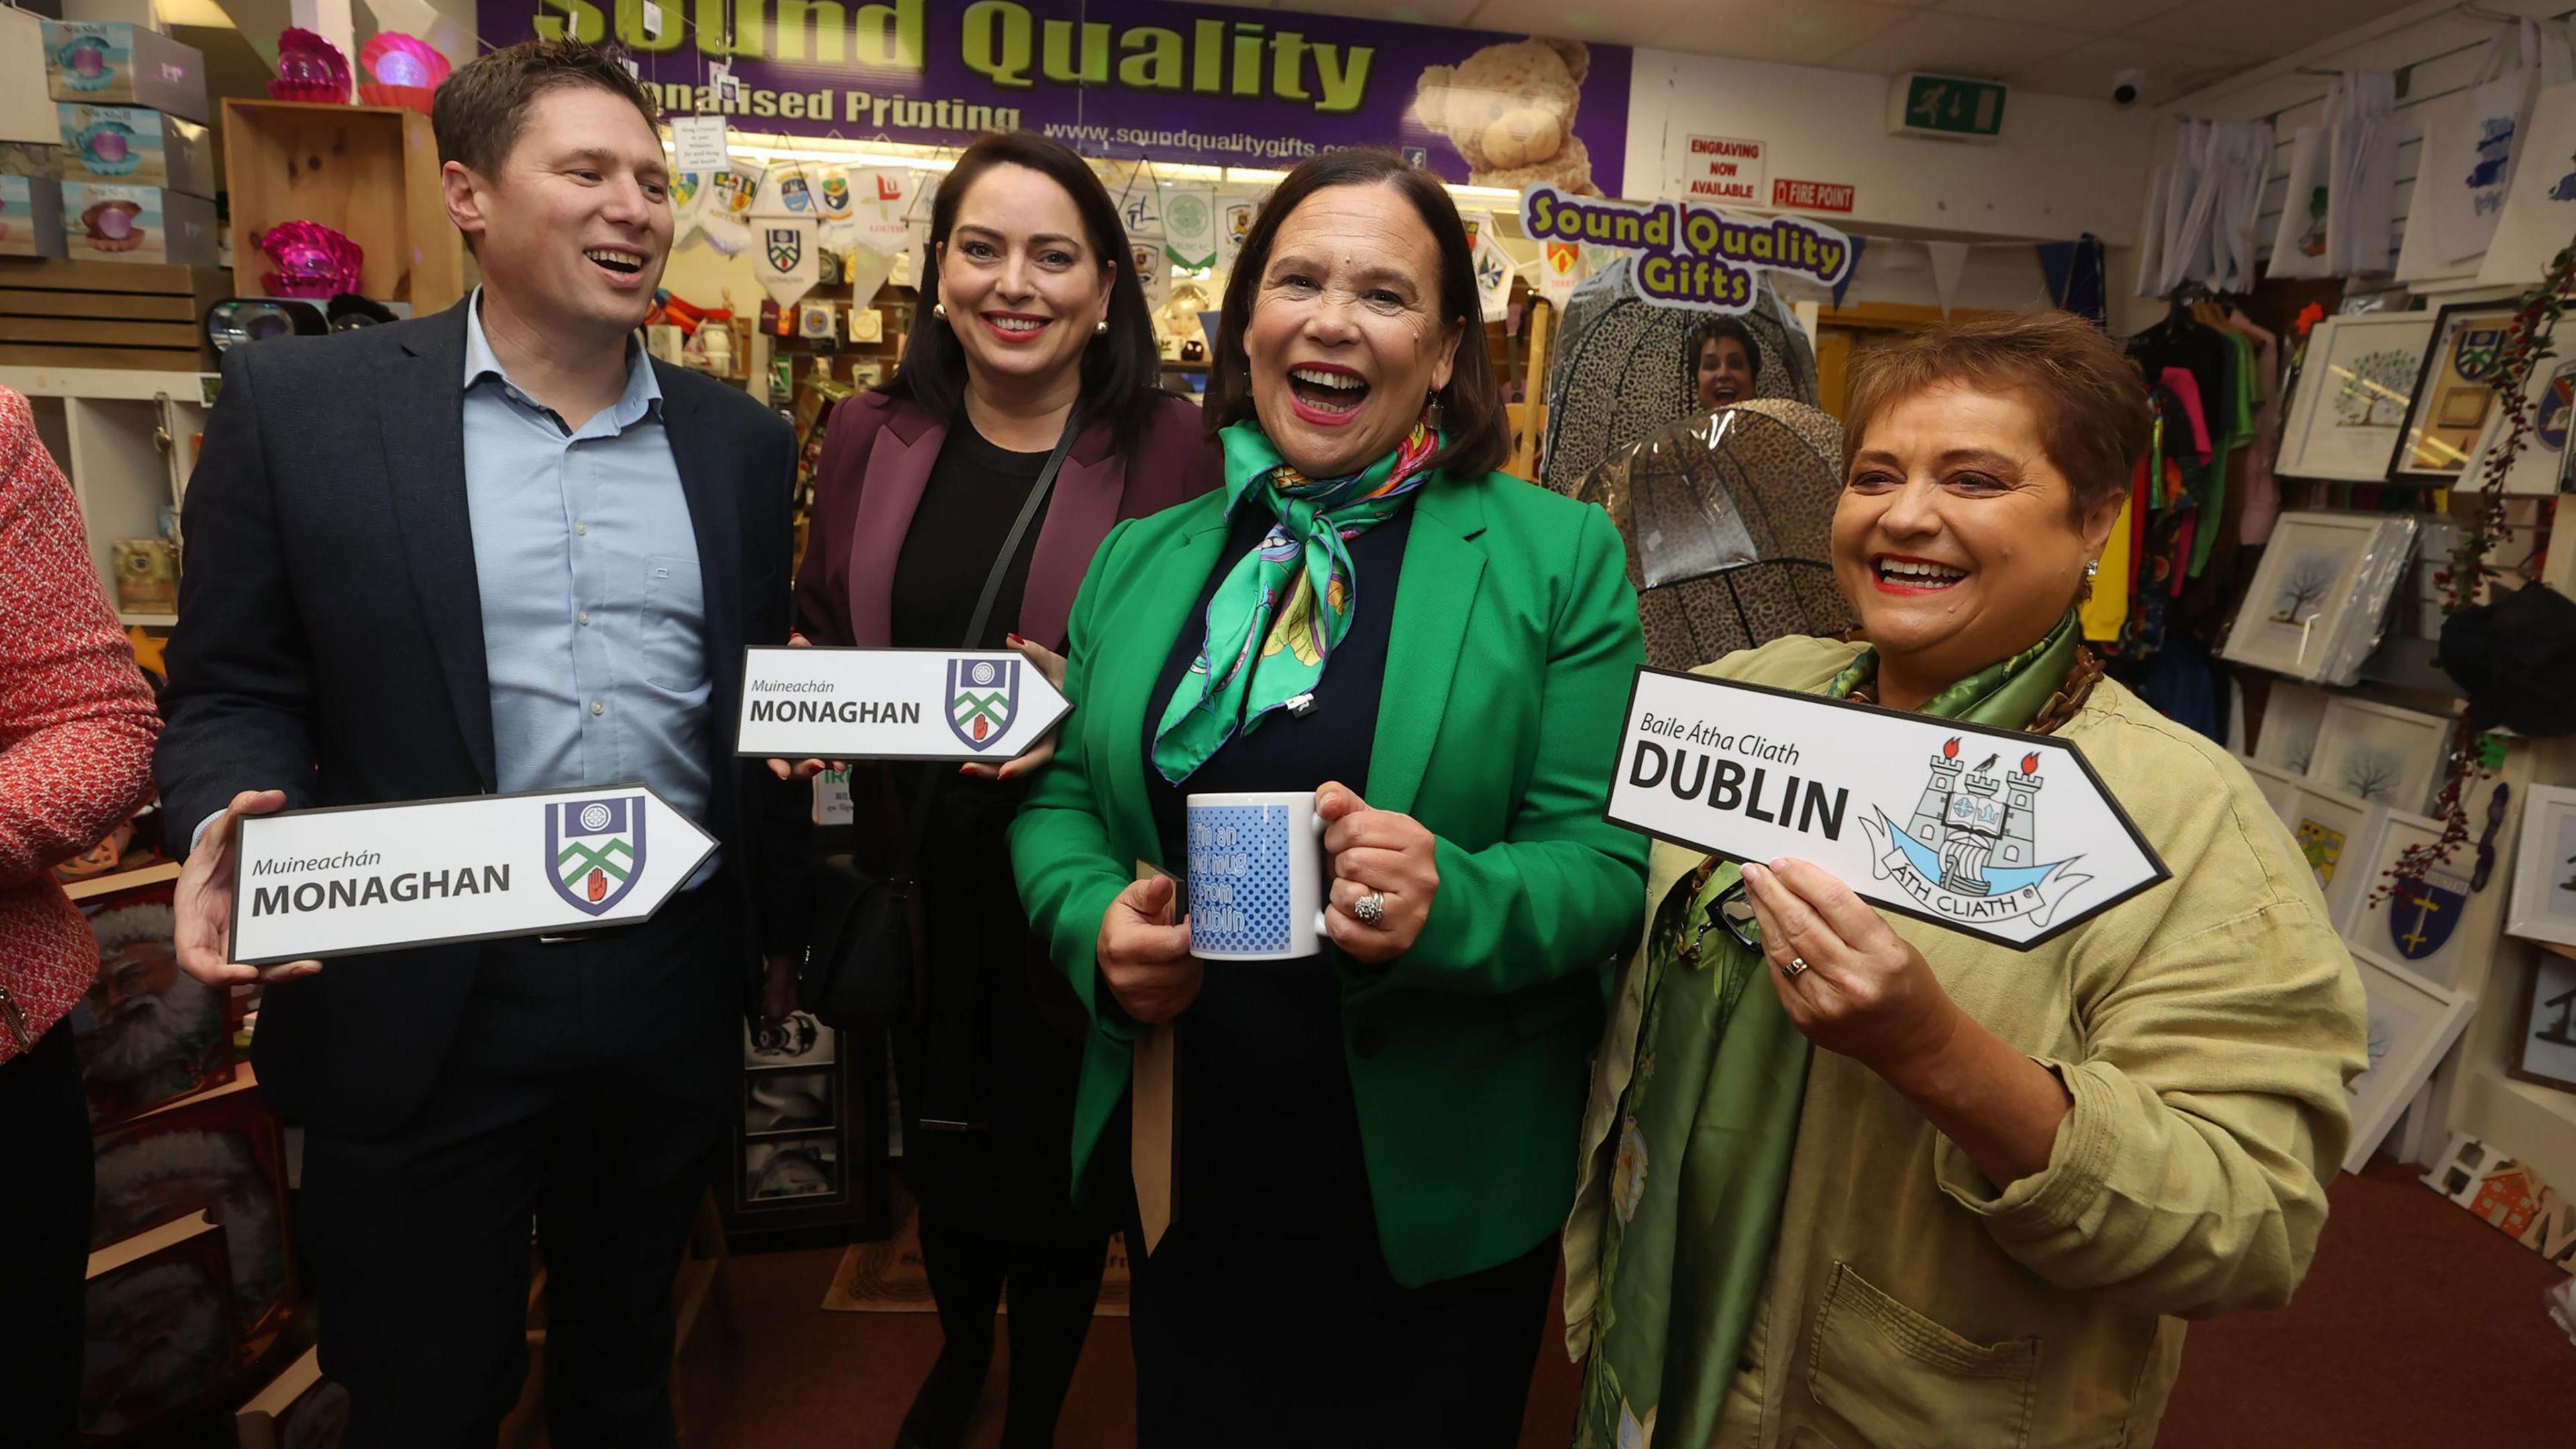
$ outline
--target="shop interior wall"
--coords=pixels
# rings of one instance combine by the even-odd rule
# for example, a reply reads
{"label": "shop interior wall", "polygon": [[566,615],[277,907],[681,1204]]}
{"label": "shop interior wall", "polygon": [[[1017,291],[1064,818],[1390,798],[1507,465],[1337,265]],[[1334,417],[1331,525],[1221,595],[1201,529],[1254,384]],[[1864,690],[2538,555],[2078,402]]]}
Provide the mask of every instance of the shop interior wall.
{"label": "shop interior wall", "polygon": [[[2396,107],[2403,129],[2397,153],[2397,189],[2388,252],[2392,266],[2402,242],[2421,150],[2420,109],[2474,84],[2486,43],[2499,29],[2496,21],[2471,17],[2449,2],[2415,6],[2170,105],[2160,118],[2153,155],[2170,156],[2178,120],[2267,121],[2275,128],[2275,151],[2256,231],[2258,253],[2268,259],[2272,235],[2284,204],[2293,141],[2299,127],[2321,124],[2328,77],[2306,71],[2387,70],[2399,72],[2401,92]],[[2576,13],[2566,0],[2488,0],[2482,11],[2562,20]]]}
{"label": "shop interior wall", "polygon": [[2014,90],[2007,99],[2002,137],[1987,144],[1889,136],[1884,120],[1889,78],[1860,73],[1642,49],[1635,53],[1625,177],[1633,196],[1679,196],[1690,135],[1760,140],[1769,177],[1853,186],[1852,213],[1820,218],[1855,232],[1878,226],[1917,228],[1960,239],[2070,240],[2088,231],[2115,247],[2134,241],[2156,117],[2099,101]]}

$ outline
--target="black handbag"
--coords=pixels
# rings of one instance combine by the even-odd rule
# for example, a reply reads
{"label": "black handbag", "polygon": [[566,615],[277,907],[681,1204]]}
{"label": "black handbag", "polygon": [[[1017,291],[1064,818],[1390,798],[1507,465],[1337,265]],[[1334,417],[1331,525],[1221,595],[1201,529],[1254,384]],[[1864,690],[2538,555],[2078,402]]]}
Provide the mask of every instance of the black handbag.
{"label": "black handbag", "polygon": [[[903,812],[901,844],[890,868],[881,876],[864,867],[850,851],[825,854],[814,871],[814,930],[796,986],[799,1007],[836,1029],[874,1034],[893,1024],[919,994],[924,948],[917,863],[944,762],[924,766],[910,811]],[[1077,432],[1070,416],[1063,433],[1035,481],[985,581],[961,648],[978,648],[1003,580],[1029,528],[1043,508]],[[887,817],[893,819],[895,794],[889,787]]]}

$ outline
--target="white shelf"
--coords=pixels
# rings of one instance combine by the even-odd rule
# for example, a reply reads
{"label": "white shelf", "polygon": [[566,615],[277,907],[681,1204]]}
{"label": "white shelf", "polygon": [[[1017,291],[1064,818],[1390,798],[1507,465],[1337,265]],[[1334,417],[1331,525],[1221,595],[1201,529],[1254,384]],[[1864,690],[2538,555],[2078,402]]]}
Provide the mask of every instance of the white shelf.
{"label": "white shelf", "polygon": [[217,374],[94,368],[0,366],[0,385],[30,397],[77,398],[150,402],[163,397],[203,407],[205,388],[215,380]]}

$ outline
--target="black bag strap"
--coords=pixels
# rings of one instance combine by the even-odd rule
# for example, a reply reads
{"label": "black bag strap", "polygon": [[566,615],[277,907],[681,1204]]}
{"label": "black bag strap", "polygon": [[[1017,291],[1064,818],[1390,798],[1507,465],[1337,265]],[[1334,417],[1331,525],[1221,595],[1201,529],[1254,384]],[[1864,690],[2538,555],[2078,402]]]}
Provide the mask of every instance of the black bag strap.
{"label": "black bag strap", "polygon": [[[1044,508],[1061,467],[1078,433],[1076,416],[1069,414],[1060,438],[1037,476],[984,582],[961,647],[971,649],[978,648],[1004,580],[1030,527]],[[924,766],[905,828],[905,842],[889,878],[911,881],[926,831],[941,761]]]}

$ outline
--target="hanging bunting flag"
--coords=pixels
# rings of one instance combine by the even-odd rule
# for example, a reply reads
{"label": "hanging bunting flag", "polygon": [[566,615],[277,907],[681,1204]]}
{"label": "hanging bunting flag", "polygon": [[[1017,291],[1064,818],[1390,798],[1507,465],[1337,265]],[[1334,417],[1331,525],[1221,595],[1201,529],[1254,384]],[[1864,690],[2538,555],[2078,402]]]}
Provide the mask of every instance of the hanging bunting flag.
{"label": "hanging bunting flag", "polygon": [[895,273],[891,280],[896,285],[919,288],[927,275],[926,267],[930,224],[924,220],[908,223],[906,241]]}
{"label": "hanging bunting flag", "polygon": [[1970,244],[1950,241],[1925,242],[1930,258],[1930,266],[1938,305],[1945,319],[1950,315],[1962,276]]}
{"label": "hanging bunting flag", "polygon": [[1144,292],[1149,309],[1159,312],[1169,301],[1170,276],[1166,237],[1159,232],[1130,235],[1130,259]]}
{"label": "hanging bunting flag", "polygon": [[1220,267],[1230,269],[1239,253],[1258,214],[1261,198],[1242,194],[1228,193],[1220,196],[1221,225],[1218,234]]}
{"label": "hanging bunting flag", "polygon": [[1539,275],[1539,290],[1543,299],[1561,311],[1583,278],[1582,249],[1579,243],[1551,240],[1542,243]]}
{"label": "hanging bunting flag", "polygon": [[1496,237],[1492,220],[1489,215],[1477,229],[1472,257],[1483,321],[1488,324],[1504,320],[1508,314],[1511,281],[1514,269],[1513,262]]}
{"label": "hanging bunting flag", "polygon": [[1159,203],[1165,231],[1167,256],[1175,266],[1192,270],[1206,270],[1216,263],[1218,252],[1218,213],[1214,188],[1166,185],[1160,187]]}
{"label": "hanging bunting flag", "polygon": [[754,260],[757,279],[782,309],[793,305],[817,284],[820,274],[818,224],[810,219],[760,219],[753,224],[757,249]]}
{"label": "hanging bunting flag", "polygon": [[784,162],[769,167],[749,212],[751,218],[812,218],[818,216],[820,206],[815,175],[804,163]]}

